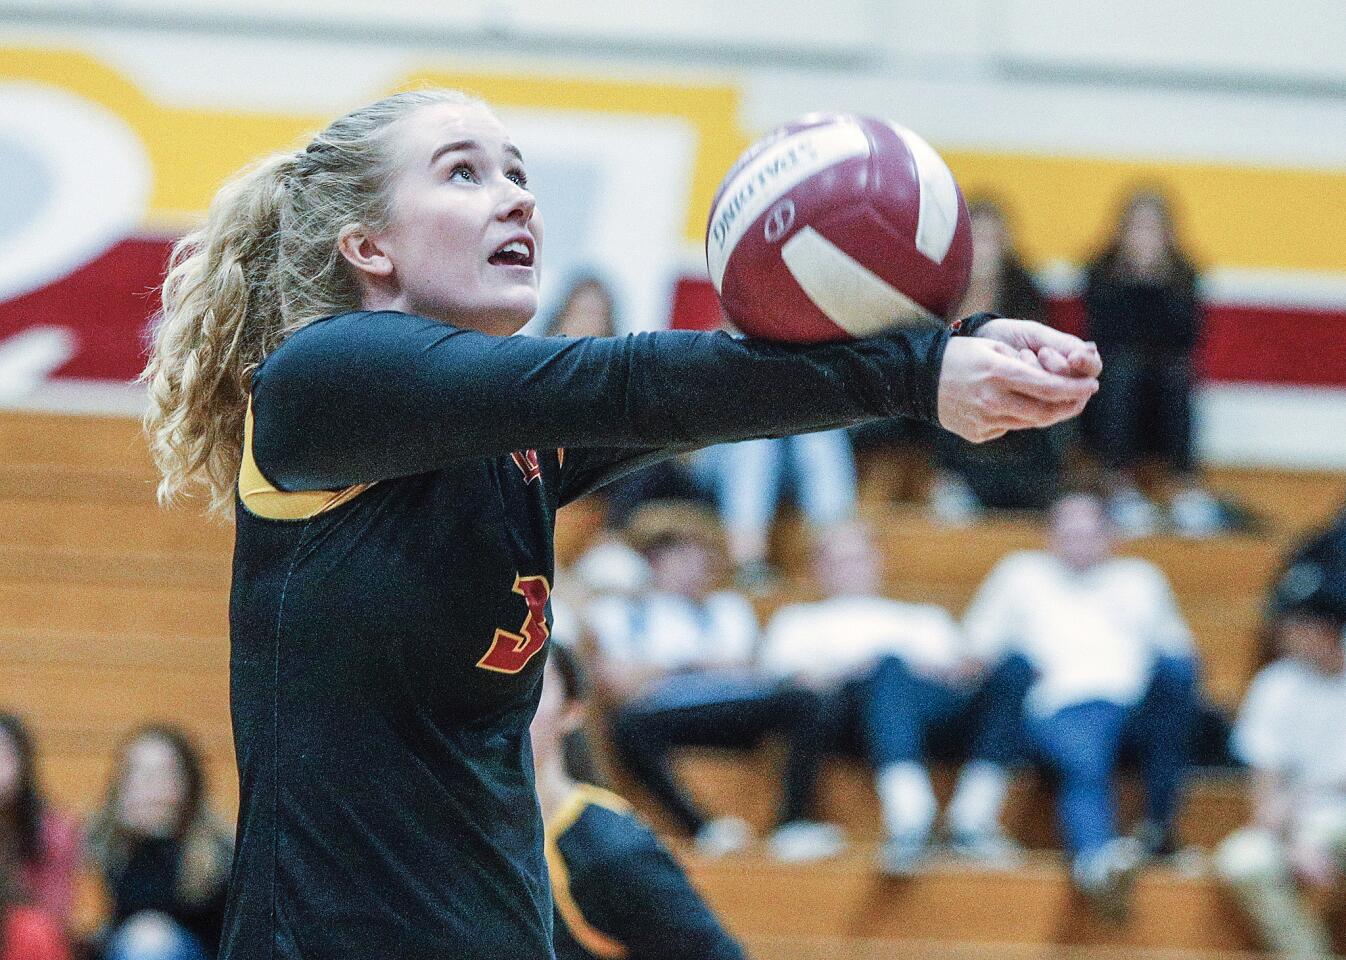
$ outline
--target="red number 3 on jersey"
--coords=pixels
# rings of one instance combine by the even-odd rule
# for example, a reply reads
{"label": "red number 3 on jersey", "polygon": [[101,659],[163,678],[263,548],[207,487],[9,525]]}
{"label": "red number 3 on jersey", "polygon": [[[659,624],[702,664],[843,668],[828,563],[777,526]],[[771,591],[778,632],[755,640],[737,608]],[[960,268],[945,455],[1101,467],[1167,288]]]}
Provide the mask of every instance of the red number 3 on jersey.
{"label": "red number 3 on jersey", "polygon": [[509,674],[519,673],[537,653],[542,650],[549,636],[545,615],[545,608],[551,588],[546,576],[536,575],[523,577],[517,575],[511,592],[524,596],[528,611],[519,633],[513,633],[497,627],[490,648],[476,665],[483,669]]}

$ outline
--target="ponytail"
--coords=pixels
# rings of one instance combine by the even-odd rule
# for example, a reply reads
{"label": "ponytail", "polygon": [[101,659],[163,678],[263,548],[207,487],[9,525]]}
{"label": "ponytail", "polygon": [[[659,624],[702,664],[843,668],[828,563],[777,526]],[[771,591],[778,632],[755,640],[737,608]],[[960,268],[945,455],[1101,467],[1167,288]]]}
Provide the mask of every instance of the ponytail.
{"label": "ponytail", "polygon": [[360,292],[337,247],[342,229],[357,222],[379,230],[387,223],[396,154],[387,144],[386,129],[422,106],[439,103],[480,104],[472,98],[452,90],[424,90],[393,95],[337,119],[300,152],[275,154],[241,173],[217,193],[202,227],[181,239],[173,249],[162,291],[162,310],[154,326],[150,358],[139,379],[148,386],[149,406],[144,421],[151,455],[162,476],[156,494],[164,506],[197,487],[205,487],[212,513],[230,515],[242,453],[243,430],[252,376],[261,362],[291,334],[321,317],[360,308]]}
{"label": "ponytail", "polygon": [[157,496],[166,505],[196,481],[210,490],[212,511],[225,512],[232,506],[232,488],[240,466],[242,432],[251,373],[282,338],[283,319],[277,301],[274,277],[287,178],[295,167],[293,155],[280,154],[265,159],[225,186],[215,198],[203,227],[181,239],[173,249],[162,291],[163,309],[154,333],[152,356],[141,377],[148,385],[151,405],[145,419],[152,455],[162,475]]}

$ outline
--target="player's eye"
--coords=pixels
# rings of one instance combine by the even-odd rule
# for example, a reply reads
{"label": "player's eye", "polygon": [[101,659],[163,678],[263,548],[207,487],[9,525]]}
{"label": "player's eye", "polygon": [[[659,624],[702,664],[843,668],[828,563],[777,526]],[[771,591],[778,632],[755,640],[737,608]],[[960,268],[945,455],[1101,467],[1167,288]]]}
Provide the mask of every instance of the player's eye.
{"label": "player's eye", "polygon": [[450,171],[448,178],[451,181],[472,182],[476,182],[477,178],[475,170],[468,163],[458,163]]}
{"label": "player's eye", "polygon": [[528,182],[528,177],[525,171],[520,167],[512,169],[506,174],[507,178],[522,188],[527,188]]}

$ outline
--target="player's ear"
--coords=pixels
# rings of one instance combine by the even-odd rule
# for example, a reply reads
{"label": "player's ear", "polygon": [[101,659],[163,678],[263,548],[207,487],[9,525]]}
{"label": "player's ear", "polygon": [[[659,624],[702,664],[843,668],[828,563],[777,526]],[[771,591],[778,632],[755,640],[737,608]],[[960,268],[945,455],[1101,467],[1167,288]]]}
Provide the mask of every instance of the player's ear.
{"label": "player's ear", "polygon": [[347,225],[339,234],[338,249],[342,256],[357,272],[357,276],[363,276],[370,279],[389,277],[393,272],[393,263],[377,237],[362,224]]}

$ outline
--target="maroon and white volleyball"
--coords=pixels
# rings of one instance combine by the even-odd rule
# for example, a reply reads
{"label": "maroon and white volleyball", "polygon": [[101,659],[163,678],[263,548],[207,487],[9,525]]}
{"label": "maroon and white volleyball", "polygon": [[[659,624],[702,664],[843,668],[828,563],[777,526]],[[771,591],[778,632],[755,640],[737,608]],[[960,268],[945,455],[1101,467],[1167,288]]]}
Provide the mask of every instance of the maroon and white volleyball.
{"label": "maroon and white volleyball", "polygon": [[947,164],[925,140],[898,124],[855,114],[812,114],[775,129],[744,153],[724,179],[712,205],[707,234],[707,259],[710,275],[729,320],[747,335],[782,341],[821,342],[868,336],[905,324],[946,319],[966,293],[971,263],[970,223],[964,199]]}

